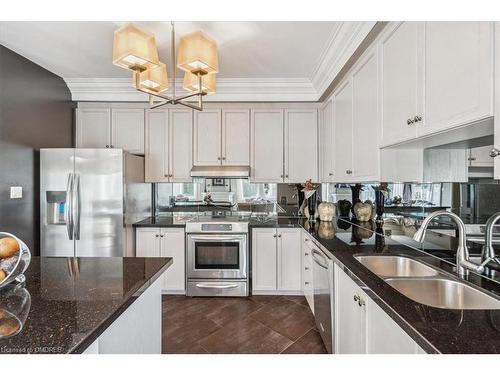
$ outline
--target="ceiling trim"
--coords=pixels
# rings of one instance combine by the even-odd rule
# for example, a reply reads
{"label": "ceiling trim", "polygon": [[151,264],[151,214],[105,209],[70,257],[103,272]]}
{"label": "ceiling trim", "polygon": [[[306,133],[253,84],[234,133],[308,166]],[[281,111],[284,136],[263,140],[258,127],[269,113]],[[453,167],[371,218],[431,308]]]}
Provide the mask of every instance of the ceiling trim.
{"label": "ceiling trim", "polygon": [[[308,78],[286,78],[253,79],[241,78],[230,79],[218,78],[217,83],[217,93],[204,97],[204,101],[292,101],[318,101],[319,95]],[[135,90],[131,79],[123,78],[66,78],[65,81],[71,92],[73,101],[148,101],[147,95]],[[176,80],[176,88],[179,93],[185,92],[182,88],[182,80]]]}
{"label": "ceiling trim", "polygon": [[[218,78],[216,93],[205,97],[203,101],[212,102],[317,102],[375,25],[377,22],[346,21],[334,30],[329,37],[324,50],[310,76],[302,78]],[[131,78],[65,78],[66,83],[71,92],[73,101],[89,101],[144,102],[148,100],[147,95],[137,91],[133,88]],[[179,93],[184,92],[182,88],[182,82],[179,78],[176,82],[176,87]]]}
{"label": "ceiling trim", "polygon": [[311,74],[310,79],[317,92],[322,96],[334,79],[370,32],[377,22],[373,21],[349,21],[342,23],[340,27],[333,31],[329,39],[316,67]]}

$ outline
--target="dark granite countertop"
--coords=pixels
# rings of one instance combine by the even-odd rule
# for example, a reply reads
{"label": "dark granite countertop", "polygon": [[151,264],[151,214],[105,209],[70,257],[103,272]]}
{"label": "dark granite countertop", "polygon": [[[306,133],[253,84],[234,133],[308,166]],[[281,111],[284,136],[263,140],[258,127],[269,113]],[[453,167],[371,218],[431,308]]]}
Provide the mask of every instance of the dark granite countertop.
{"label": "dark granite countertop", "polygon": [[34,257],[25,275],[26,279],[25,285],[11,284],[0,290],[0,306],[10,311],[16,310],[19,320],[25,320],[23,328],[18,334],[7,338],[0,338],[0,353],[82,353],[114,321],[126,310],[128,306],[172,264],[172,258],[68,258]]}
{"label": "dark granite countertop", "polygon": [[[401,230],[412,230],[412,228],[400,228],[389,222],[378,227],[373,223],[359,223],[345,219],[334,219],[334,223],[318,222],[311,224],[304,219],[283,215],[252,217],[249,221],[250,228],[274,227],[299,227],[305,229],[317,244],[330,253],[336,262],[384,311],[428,353],[500,353],[500,310],[456,310],[436,308],[418,303],[404,296],[362,265],[353,256],[357,254],[380,255],[396,254],[408,256],[422,261],[446,272],[448,277],[457,279],[454,263],[454,252],[427,241],[422,245],[401,234],[397,235]],[[500,297],[500,283],[488,279],[472,273],[464,281],[470,285],[482,288],[492,294]]]}
{"label": "dark granite countertop", "polygon": [[134,227],[185,227],[185,221],[177,221],[176,216],[172,215],[161,215],[163,216],[150,217],[142,220],[133,224]]}

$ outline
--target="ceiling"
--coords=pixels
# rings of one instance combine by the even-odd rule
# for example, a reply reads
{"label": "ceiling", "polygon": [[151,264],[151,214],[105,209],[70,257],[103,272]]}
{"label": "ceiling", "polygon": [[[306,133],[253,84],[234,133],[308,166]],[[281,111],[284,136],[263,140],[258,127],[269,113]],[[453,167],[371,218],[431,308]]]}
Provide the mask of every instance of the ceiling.
{"label": "ceiling", "polygon": [[[264,100],[276,101],[317,100],[327,86],[324,80],[334,80],[326,75],[333,62],[344,54],[352,53],[373,26],[374,22],[175,22],[177,37],[200,29],[219,42],[219,62],[218,88],[215,100]],[[75,100],[143,100],[130,87],[130,73],[111,64],[113,33],[124,22],[0,22],[0,43],[65,79]],[[134,22],[138,26],[155,34],[160,58],[171,69],[170,22]]]}

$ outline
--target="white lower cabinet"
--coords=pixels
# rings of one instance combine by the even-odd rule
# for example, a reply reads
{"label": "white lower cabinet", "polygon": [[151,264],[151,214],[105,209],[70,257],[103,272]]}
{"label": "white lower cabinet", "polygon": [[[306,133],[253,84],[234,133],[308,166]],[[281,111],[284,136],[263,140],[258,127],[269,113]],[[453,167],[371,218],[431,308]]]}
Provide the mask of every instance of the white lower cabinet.
{"label": "white lower cabinet", "polygon": [[185,233],[183,228],[136,228],[136,257],[169,257],[173,258],[173,264],[167,270],[165,274],[165,281],[163,290],[170,293],[185,293]]}
{"label": "white lower cabinet", "polygon": [[301,229],[297,228],[254,228],[252,231],[252,290],[254,294],[276,294],[280,293],[297,294],[302,294],[302,289],[301,285],[302,279],[301,236]]}
{"label": "white lower cabinet", "polygon": [[335,266],[336,292],[335,298],[336,312],[335,320],[336,332],[336,354],[360,354],[364,353],[371,354],[379,353],[394,354],[410,354],[425,353],[422,349],[371,299],[367,295],[340,267]]}

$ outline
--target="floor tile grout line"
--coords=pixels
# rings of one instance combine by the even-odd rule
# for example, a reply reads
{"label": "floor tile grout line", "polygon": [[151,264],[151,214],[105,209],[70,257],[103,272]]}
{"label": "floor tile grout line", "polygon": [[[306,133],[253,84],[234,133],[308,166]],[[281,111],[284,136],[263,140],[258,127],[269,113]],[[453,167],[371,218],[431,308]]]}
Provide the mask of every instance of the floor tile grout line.
{"label": "floor tile grout line", "polygon": [[313,330],[313,327],[311,327],[311,328],[304,333],[304,334],[297,338],[298,339],[294,341],[288,346],[279,353],[280,354],[281,354],[287,349],[296,343],[302,338],[306,335],[312,330]]}

